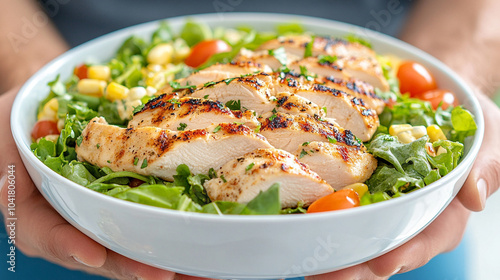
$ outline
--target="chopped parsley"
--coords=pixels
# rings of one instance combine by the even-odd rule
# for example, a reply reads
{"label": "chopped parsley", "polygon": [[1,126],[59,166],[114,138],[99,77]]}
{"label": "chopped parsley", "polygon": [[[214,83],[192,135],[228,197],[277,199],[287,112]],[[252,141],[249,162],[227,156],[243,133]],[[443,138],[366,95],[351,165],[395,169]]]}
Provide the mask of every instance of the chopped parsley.
{"label": "chopped parsley", "polygon": [[248,165],[245,169],[245,171],[248,171],[253,168],[255,164],[252,162],[252,163]]}
{"label": "chopped parsley", "polygon": [[97,150],[98,149],[100,148],[100,144],[98,142],[96,145]]}
{"label": "chopped parsley", "polygon": [[147,167],[148,165],[147,159],[145,158],[142,163],[141,165],[141,169],[143,169]]}
{"label": "chopped parsley", "polygon": [[208,94],[203,97],[204,99],[208,99],[209,95]]}
{"label": "chopped parsley", "polygon": [[367,40],[363,38],[359,37],[356,35],[351,33],[345,37],[346,40],[352,43],[358,43],[365,46],[369,48],[372,48],[372,44]]}
{"label": "chopped parsley", "polygon": [[224,104],[226,105],[225,106],[229,108],[231,110],[241,110],[241,101],[239,100],[230,100]]}
{"label": "chopped parsley", "polygon": [[229,83],[230,83],[236,78],[229,78],[222,80],[227,84],[225,85],[229,85]]}
{"label": "chopped parsley", "polygon": [[180,106],[181,104],[181,102],[177,101],[179,100],[174,98],[166,101],[172,104],[175,104]]}
{"label": "chopped parsley", "polygon": [[327,136],[327,137],[329,141],[329,143],[335,144],[336,142],[337,144],[337,140],[336,139],[329,136]]}
{"label": "chopped parsley", "polygon": [[109,160],[107,160],[107,163],[111,163],[111,161]]}
{"label": "chopped parsley", "polygon": [[138,156],[137,158],[136,156],[134,159],[133,165],[136,166],[139,160]]}
{"label": "chopped parsley", "polygon": [[255,133],[259,133],[261,128],[261,124],[259,122],[259,124],[254,130]]}
{"label": "chopped parsley", "polygon": [[219,125],[216,127],[215,128],[213,131],[213,133],[217,133],[221,128],[221,126]]}
{"label": "chopped parsley", "polygon": [[276,114],[277,112],[276,108],[273,108],[272,113]]}
{"label": "chopped parsley", "polygon": [[277,116],[278,115],[274,114],[272,116],[268,118],[270,120],[268,121],[273,121]]}
{"label": "chopped parsley", "polygon": [[132,114],[134,115],[141,111],[143,110],[141,109],[143,109],[145,105],[143,104],[140,105],[135,107],[134,108]]}
{"label": "chopped parsley", "polygon": [[337,56],[321,55],[319,55],[318,58],[318,62],[321,64],[330,64],[334,63],[337,59]]}
{"label": "chopped parsley", "polygon": [[315,37],[316,36],[312,36],[310,42],[306,43],[304,54],[304,58],[311,57],[312,55],[312,51],[314,43]]}
{"label": "chopped parsley", "polygon": [[180,83],[174,81],[170,81],[169,83],[173,90],[173,92],[175,92],[180,91],[185,89],[189,89],[191,90],[196,88],[196,86],[194,85],[189,85],[181,86]]}
{"label": "chopped parsley", "polygon": [[309,145],[310,141],[306,142],[305,142],[301,145],[304,146]]}
{"label": "chopped parsley", "polygon": [[225,184],[227,181],[224,176],[225,175],[221,174],[220,177]]}
{"label": "chopped parsley", "polygon": [[323,110],[326,116],[327,112],[327,107],[325,106],[320,109]]}
{"label": "chopped parsley", "polygon": [[210,168],[208,174],[208,176],[211,178],[209,179],[217,178],[217,175],[214,169],[212,168]]}
{"label": "chopped parsley", "polygon": [[287,63],[287,56],[284,47],[280,47],[280,48],[273,50],[272,49],[268,50],[268,54],[275,57],[280,63],[282,65],[286,65]]}
{"label": "chopped parsley", "polygon": [[305,79],[306,77],[306,80],[310,81],[314,80],[315,76],[309,74],[309,73],[306,67],[301,65],[300,68],[300,75],[304,77]]}
{"label": "chopped parsley", "polygon": [[299,159],[304,157],[304,156],[308,154],[303,148],[299,156]]}
{"label": "chopped parsley", "polygon": [[187,126],[187,124],[185,123],[181,123],[180,123],[178,128],[177,126],[177,130],[182,131],[184,131]]}
{"label": "chopped parsley", "polygon": [[206,83],[205,82],[204,87],[210,87],[215,85],[217,83],[213,81],[210,81]]}

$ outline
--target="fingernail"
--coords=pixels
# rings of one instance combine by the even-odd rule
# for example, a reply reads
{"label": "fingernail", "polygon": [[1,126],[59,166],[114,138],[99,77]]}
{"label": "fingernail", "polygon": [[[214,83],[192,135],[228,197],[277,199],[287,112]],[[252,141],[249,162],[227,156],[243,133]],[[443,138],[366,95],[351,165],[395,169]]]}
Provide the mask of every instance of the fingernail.
{"label": "fingernail", "polygon": [[477,182],[477,187],[480,200],[481,204],[481,209],[484,209],[487,195],[487,184],[485,180],[481,178]]}
{"label": "fingernail", "polygon": [[3,188],[7,180],[7,175],[3,175],[0,180],[0,193]]}
{"label": "fingernail", "polygon": [[398,267],[398,268],[394,270],[391,274],[391,276],[396,274],[401,271],[402,267]]}
{"label": "fingernail", "polygon": [[72,256],[73,259],[77,262],[86,266],[91,267],[96,267],[91,265],[90,265],[81,260],[77,257],[76,256]]}

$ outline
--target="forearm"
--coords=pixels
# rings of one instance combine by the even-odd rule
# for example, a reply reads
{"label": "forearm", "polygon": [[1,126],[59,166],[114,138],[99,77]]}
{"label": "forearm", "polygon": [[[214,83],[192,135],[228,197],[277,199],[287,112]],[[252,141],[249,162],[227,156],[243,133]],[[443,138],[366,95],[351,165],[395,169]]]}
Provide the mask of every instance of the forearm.
{"label": "forearm", "polygon": [[0,0],[0,7],[3,7],[0,12],[0,93],[4,92],[13,87],[22,83],[41,67],[49,61],[66,50],[68,47],[51,22],[49,17],[43,12],[34,0]]}
{"label": "forearm", "polygon": [[428,52],[444,62],[457,72],[467,81],[487,94],[491,96],[500,85],[500,72],[496,68],[500,61],[500,0],[480,0],[476,1],[464,0],[420,0],[416,4],[402,33],[402,39]]}

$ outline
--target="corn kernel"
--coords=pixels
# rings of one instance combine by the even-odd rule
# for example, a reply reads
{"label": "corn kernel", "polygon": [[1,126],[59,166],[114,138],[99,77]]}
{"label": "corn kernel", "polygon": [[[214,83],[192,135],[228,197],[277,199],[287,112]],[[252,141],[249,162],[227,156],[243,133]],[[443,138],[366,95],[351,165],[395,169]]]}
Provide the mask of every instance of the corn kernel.
{"label": "corn kernel", "polygon": [[396,136],[401,143],[407,144],[412,142],[416,140],[416,139],[411,133],[411,131],[401,131],[403,132],[399,132]]}
{"label": "corn kernel", "polygon": [[150,96],[152,96],[156,94],[158,90],[156,88],[149,86],[147,86],[146,91],[147,91],[147,95]]}
{"label": "corn kernel", "polygon": [[439,140],[447,140],[447,139],[440,127],[436,125],[432,125],[428,127],[427,128],[427,134],[429,135],[431,143]]}
{"label": "corn kernel", "polygon": [[180,38],[178,38],[173,42],[174,56],[173,58],[174,62],[178,62],[177,63],[182,61],[190,54],[191,50],[190,48],[184,40]]}
{"label": "corn kernel", "polygon": [[344,187],[343,189],[349,188],[353,190],[357,193],[360,198],[368,191],[368,187],[366,184],[360,183],[355,183]]}
{"label": "corn kernel", "polygon": [[427,135],[427,130],[425,126],[414,126],[411,131],[411,134],[417,139],[422,137],[426,135]]}
{"label": "corn kernel", "polygon": [[109,80],[111,76],[111,72],[109,67],[105,65],[96,65],[88,67],[88,70],[87,75],[88,73],[88,78],[93,79],[108,81]]}
{"label": "corn kernel", "polygon": [[48,135],[47,135],[43,137],[38,138],[36,141],[38,144],[40,140],[40,139],[45,138],[45,140],[53,142],[57,142],[58,138],[59,138],[59,134],[50,134]]}
{"label": "corn kernel", "polygon": [[50,120],[56,122],[58,121],[57,110],[58,112],[58,105],[59,107],[58,101],[56,98],[52,98],[44,105],[42,109],[38,114],[37,119],[40,120]]}
{"label": "corn kernel", "polygon": [[147,60],[149,63],[160,64],[166,64],[171,62],[173,56],[174,50],[171,44],[166,43],[162,43],[157,45],[151,49],[147,56]]}
{"label": "corn kernel", "polygon": [[412,130],[413,127],[409,124],[401,124],[397,125],[391,125],[389,129],[389,134],[392,136],[397,136],[400,132]]}
{"label": "corn kernel", "polygon": [[145,96],[147,94],[147,90],[143,87],[134,87],[130,89],[127,100],[138,100]]}
{"label": "corn kernel", "polygon": [[104,91],[105,88],[107,83],[105,81],[94,79],[81,79],[78,83],[77,85],[77,89],[79,93],[87,95],[96,96],[98,97],[103,95]]}
{"label": "corn kernel", "polygon": [[106,99],[107,99],[111,101],[120,100],[127,98],[129,92],[128,88],[119,84],[115,82],[111,82],[106,88],[106,96],[105,94]]}

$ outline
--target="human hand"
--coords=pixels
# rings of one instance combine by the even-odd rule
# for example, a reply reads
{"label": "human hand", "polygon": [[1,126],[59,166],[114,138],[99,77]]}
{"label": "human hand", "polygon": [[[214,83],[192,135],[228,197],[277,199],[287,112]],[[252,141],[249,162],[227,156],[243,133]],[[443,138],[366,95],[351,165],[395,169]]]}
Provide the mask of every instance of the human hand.
{"label": "human hand", "polygon": [[70,269],[74,269],[111,278],[122,279],[175,279],[183,278],[190,279],[198,279],[193,277],[178,275],[172,272],[159,269],[134,261],[107,249],[82,233],[61,217],[42,196],[31,180],[22,162],[11,134],[10,127],[10,113],[13,101],[19,89],[13,89],[0,97],[0,126],[1,130],[0,137],[0,188],[0,209],[6,218],[8,199],[7,193],[8,189],[7,171],[8,165],[15,165],[15,187],[16,233],[15,246],[28,256],[39,257]]}
{"label": "human hand", "polygon": [[496,143],[500,137],[500,128],[495,124],[500,118],[500,109],[486,96],[478,94],[485,120],[485,133],[483,142],[477,158],[465,183],[457,196],[436,220],[418,235],[401,246],[390,252],[370,261],[345,269],[330,273],[308,277],[315,280],[326,279],[361,279],[365,280],[374,279],[385,279],[394,274],[410,271],[424,265],[438,254],[453,250],[460,242],[465,230],[470,211],[482,211],[485,206],[486,198],[498,190],[500,183],[500,150]]}

